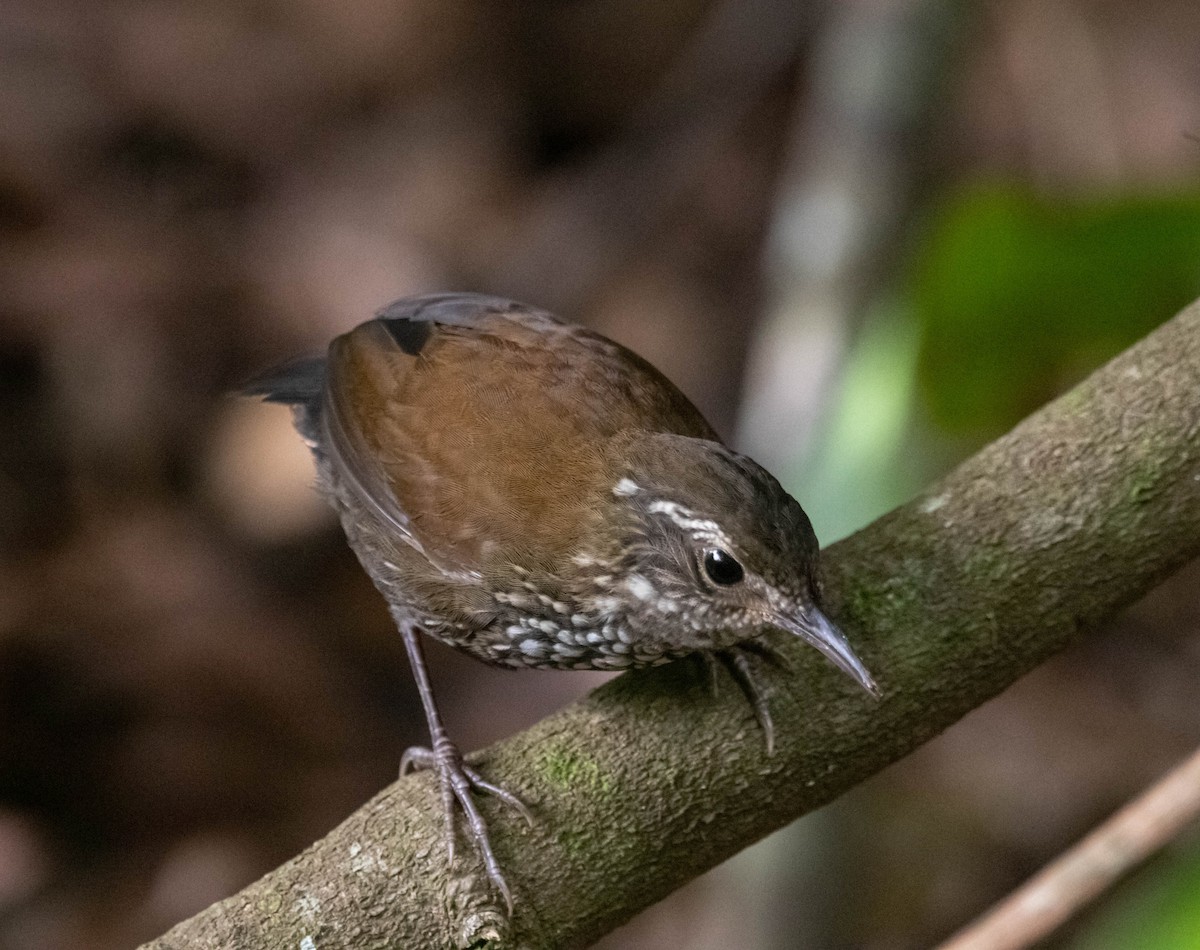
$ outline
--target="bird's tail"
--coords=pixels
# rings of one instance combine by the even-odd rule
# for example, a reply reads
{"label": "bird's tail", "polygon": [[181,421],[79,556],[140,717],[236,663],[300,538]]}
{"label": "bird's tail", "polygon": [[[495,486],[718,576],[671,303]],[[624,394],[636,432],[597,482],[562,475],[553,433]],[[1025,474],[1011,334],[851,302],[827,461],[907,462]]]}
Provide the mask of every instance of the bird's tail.
{"label": "bird's tail", "polygon": [[326,363],[324,356],[297,359],[276,367],[251,380],[238,390],[240,395],[262,397],[265,401],[289,404],[303,404],[319,402],[325,379]]}
{"label": "bird's tail", "polygon": [[239,395],[261,397],[264,401],[286,404],[293,406],[296,428],[312,448],[316,448],[319,438],[322,396],[325,383],[326,357],[306,357],[288,362],[252,379],[237,391]]}

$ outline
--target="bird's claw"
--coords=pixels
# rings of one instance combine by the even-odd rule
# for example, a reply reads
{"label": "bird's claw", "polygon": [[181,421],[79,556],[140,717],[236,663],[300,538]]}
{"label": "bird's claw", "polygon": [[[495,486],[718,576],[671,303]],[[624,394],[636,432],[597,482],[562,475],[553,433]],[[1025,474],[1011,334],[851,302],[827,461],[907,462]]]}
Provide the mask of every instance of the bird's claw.
{"label": "bird's claw", "polygon": [[450,864],[454,863],[456,848],[455,803],[463,811],[473,844],[483,863],[489,879],[504,899],[509,915],[513,910],[512,894],[493,851],[485,821],[474,799],[473,792],[484,792],[494,796],[517,811],[532,827],[533,817],[528,807],[510,792],[486,780],[471,766],[467,764],[456,746],[447,740],[435,741],[433,748],[413,747],[406,750],[401,759],[400,771],[401,777],[410,771],[428,769],[437,770],[444,812],[447,853]]}
{"label": "bird's claw", "polygon": [[777,667],[782,665],[782,660],[776,652],[764,644],[754,641],[748,641],[734,648],[717,652],[714,656],[728,671],[751,706],[764,735],[767,757],[772,756],[774,748],[774,727],[769,705],[770,689],[764,686],[755,667],[755,659]]}

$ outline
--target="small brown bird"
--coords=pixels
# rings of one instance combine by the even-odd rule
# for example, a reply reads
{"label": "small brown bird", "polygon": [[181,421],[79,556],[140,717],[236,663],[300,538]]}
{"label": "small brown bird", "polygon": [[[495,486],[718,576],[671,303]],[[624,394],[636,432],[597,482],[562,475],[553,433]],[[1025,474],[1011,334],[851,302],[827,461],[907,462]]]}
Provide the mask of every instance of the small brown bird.
{"label": "small brown bird", "polygon": [[491,880],[512,909],[511,893],[495,858],[473,792],[489,792],[529,816],[522,802],[476,773],[447,736],[433,697],[418,635],[420,631],[492,664],[510,667],[617,670],[661,663],[699,651],[724,663],[751,701],[771,750],[774,729],[752,660],[771,655],[763,636],[774,629],[798,635],[875,696],[878,688],[841,633],[819,610],[818,545],[806,513],[760,465],[726,447],[685,396],[646,361],[596,333],[518,303],[470,293],[401,298],[332,343],[327,356],[293,363],[253,383],[246,392],[293,405],[296,426],[315,454],[319,487],[338,511],[350,545],[388,603],[405,643],[431,733],[431,747],[406,751],[402,765],[437,769],[446,814],[448,849],[453,862],[456,801]]}

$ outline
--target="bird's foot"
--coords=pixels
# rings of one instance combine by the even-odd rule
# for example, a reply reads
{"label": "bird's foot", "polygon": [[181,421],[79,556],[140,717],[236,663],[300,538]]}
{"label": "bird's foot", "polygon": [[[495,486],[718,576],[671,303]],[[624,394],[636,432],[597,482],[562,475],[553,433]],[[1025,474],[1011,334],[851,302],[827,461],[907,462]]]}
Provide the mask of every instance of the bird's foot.
{"label": "bird's foot", "polygon": [[[710,655],[727,669],[749,703],[763,732],[768,756],[774,753],[774,727],[769,705],[770,689],[763,683],[760,673],[762,665],[770,665],[778,668],[784,665],[779,653],[760,641],[746,641],[732,648]],[[710,661],[710,667],[715,687],[715,663]]]}
{"label": "bird's foot", "polygon": [[474,798],[475,792],[486,792],[518,811],[532,826],[533,817],[526,805],[510,792],[484,779],[463,757],[456,746],[445,738],[435,739],[433,748],[413,747],[405,751],[401,761],[400,771],[401,777],[411,770],[429,769],[437,770],[446,823],[446,841],[449,863],[454,864],[456,834],[455,805],[463,810],[472,842],[484,865],[488,878],[503,897],[510,916],[513,909],[512,895],[492,848],[487,827]]}

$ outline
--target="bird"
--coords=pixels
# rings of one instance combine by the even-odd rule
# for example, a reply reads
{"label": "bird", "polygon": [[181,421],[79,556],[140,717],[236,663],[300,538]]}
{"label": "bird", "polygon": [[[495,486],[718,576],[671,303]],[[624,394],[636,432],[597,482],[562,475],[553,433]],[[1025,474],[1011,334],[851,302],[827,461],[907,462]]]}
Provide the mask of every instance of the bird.
{"label": "bird", "polygon": [[602,335],[532,306],[478,293],[444,293],[400,298],[331,343],[325,356],[298,359],[256,378],[242,392],[293,407],[294,425],[314,455],[318,489],[336,509],[352,550],[387,603],[405,646],[430,733],[430,745],[405,751],[400,774],[417,767],[438,773],[449,862],[454,865],[458,808],[487,877],[513,913],[513,895],[497,859],[475,795],[489,793],[533,821],[525,804],[470,765],[446,732],[430,682],[420,636],[429,636],[489,664],[511,668],[616,671],[665,663],[694,653],[728,669],[751,703],[771,753],[775,734],[758,661],[775,658],[768,639],[777,631],[800,637],[875,698],[880,689],[843,634],[822,611],[818,543],[808,516],[776,479],[751,459],[729,448],[683,393],[646,360]]}

